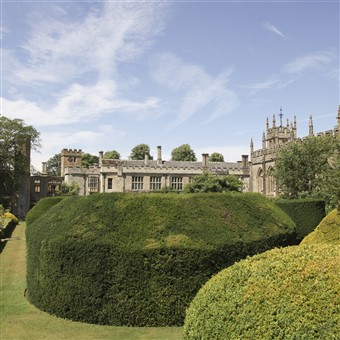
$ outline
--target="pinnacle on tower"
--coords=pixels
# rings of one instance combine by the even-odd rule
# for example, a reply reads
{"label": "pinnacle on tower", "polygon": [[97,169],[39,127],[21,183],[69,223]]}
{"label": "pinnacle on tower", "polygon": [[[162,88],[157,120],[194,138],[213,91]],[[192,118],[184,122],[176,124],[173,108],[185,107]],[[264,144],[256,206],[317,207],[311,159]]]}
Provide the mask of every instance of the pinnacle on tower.
{"label": "pinnacle on tower", "polygon": [[274,114],[273,117],[273,128],[276,127],[276,118]]}
{"label": "pinnacle on tower", "polygon": [[338,113],[337,119],[338,123],[338,128],[340,128],[340,106],[339,104]]}
{"label": "pinnacle on tower", "polygon": [[313,124],[312,115],[310,115],[309,120],[309,136],[313,136],[314,135],[313,128]]}
{"label": "pinnacle on tower", "polygon": [[280,127],[282,127],[282,118],[283,116],[282,107],[280,107],[280,111],[279,115],[280,119]]}

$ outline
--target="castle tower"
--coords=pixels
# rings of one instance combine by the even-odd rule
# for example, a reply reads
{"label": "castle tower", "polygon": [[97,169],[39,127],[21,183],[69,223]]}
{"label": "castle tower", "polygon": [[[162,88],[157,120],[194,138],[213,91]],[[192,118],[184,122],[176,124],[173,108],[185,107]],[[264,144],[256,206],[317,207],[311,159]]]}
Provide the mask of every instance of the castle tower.
{"label": "castle tower", "polygon": [[338,125],[339,130],[340,128],[340,106],[339,104],[338,113],[337,119]]}
{"label": "castle tower", "polygon": [[81,149],[77,150],[78,149],[71,150],[73,149],[63,149],[61,152],[61,176],[64,176],[66,167],[81,167],[81,158],[83,153]]}

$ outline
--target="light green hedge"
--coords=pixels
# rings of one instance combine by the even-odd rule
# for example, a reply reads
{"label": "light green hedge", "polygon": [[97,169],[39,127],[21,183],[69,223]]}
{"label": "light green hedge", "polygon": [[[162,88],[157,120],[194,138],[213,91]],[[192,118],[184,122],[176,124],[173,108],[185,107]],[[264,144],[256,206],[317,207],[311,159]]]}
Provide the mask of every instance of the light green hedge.
{"label": "light green hedge", "polygon": [[313,232],[308,235],[302,240],[301,245],[318,244],[340,245],[340,212],[336,209],[331,212],[324,218]]}
{"label": "light green hedge", "polygon": [[72,320],[102,324],[140,326],[183,325],[185,309],[201,286],[215,273],[250,254],[255,254],[277,246],[291,244],[295,239],[295,225],[289,217],[269,200],[259,194],[197,194],[193,195],[163,194],[119,194],[115,193],[66,198],[35,220],[28,219],[27,232],[27,280],[29,300],[44,311]]}
{"label": "light green hedge", "polygon": [[315,246],[295,246],[278,249],[274,249],[239,262],[219,273],[206,283],[196,296],[187,311],[184,327],[183,339],[245,339],[309,339],[338,339],[340,332],[340,295],[339,262],[340,246]]}

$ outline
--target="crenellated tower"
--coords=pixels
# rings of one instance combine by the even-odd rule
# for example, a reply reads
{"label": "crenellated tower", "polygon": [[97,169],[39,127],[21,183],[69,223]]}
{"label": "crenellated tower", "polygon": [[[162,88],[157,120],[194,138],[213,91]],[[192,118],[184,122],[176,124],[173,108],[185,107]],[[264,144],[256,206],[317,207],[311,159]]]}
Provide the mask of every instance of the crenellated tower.
{"label": "crenellated tower", "polygon": [[82,164],[81,162],[81,158],[83,153],[81,149],[77,150],[78,149],[63,149],[61,152],[61,176],[65,176],[65,168],[68,167],[78,167],[80,168]]}

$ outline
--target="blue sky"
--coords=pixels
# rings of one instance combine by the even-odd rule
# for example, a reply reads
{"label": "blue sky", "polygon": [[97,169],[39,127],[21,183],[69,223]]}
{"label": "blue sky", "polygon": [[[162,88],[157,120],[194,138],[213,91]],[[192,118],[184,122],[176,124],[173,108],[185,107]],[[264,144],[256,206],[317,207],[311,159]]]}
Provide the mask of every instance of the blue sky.
{"label": "blue sky", "polygon": [[283,110],[285,122],[296,114],[299,136],[307,135],[309,114],[313,115],[315,132],[334,128],[339,102],[339,1],[86,1],[1,1],[1,114],[11,118],[20,118],[40,131],[43,145],[39,153],[33,152],[32,163],[40,171],[42,163],[64,148],[76,148],[94,154],[115,149],[126,159],[135,145],[142,143],[150,145],[152,154],[156,156],[157,144],[162,146],[163,159],[169,159],[172,149],[188,142],[200,161],[201,153],[221,152],[227,162],[241,160],[241,154],[249,154],[250,137],[254,139],[255,148],[259,148],[266,118]]}

